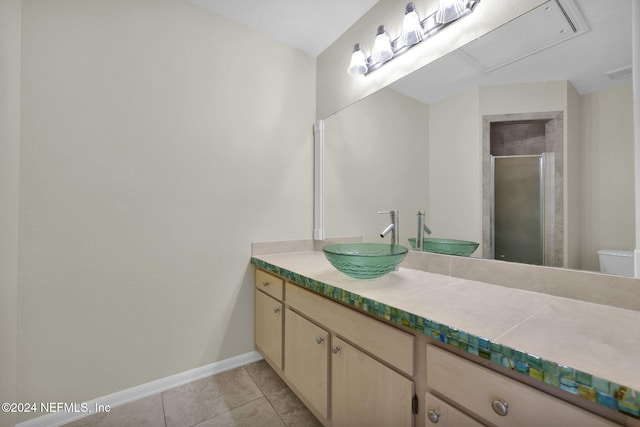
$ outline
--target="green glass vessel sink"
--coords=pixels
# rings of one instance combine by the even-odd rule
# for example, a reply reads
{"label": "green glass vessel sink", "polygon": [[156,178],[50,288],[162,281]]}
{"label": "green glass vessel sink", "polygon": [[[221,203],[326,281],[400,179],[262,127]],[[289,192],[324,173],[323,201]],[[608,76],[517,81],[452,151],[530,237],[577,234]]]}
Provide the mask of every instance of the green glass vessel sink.
{"label": "green glass vessel sink", "polygon": [[380,277],[396,269],[403,260],[408,252],[408,248],[403,246],[381,243],[342,243],[340,244],[332,244],[324,246],[323,251],[329,262],[337,269],[341,272],[351,277],[359,279],[370,279]]}
{"label": "green glass vessel sink", "polygon": [[[480,244],[476,242],[452,239],[430,238],[423,238],[423,251],[448,255],[465,256],[469,256],[476,250],[479,245]],[[409,241],[412,248],[416,249],[416,238],[410,238]]]}

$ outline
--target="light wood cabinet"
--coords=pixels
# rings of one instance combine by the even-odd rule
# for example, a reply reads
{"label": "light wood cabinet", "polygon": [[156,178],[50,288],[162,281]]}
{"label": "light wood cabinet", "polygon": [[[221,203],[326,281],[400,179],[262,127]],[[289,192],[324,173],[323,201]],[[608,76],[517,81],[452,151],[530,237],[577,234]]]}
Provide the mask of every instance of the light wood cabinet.
{"label": "light wood cabinet", "polygon": [[[477,427],[483,425],[525,427],[529,426],[562,427],[576,425],[588,427],[614,426],[618,424],[500,373],[444,349],[430,337],[417,332],[413,334],[261,270],[256,269],[255,297],[255,347],[326,427],[374,426],[423,427],[433,425],[463,427]],[[421,397],[424,401],[417,402],[416,393]]]}
{"label": "light wood cabinet", "polygon": [[279,278],[257,268],[255,288],[255,347],[325,425],[334,427],[377,426],[411,427],[414,423],[413,405],[414,395],[414,336]]}
{"label": "light wood cabinet", "polygon": [[282,370],[283,324],[283,304],[279,301],[256,289],[255,294],[254,335],[255,347],[261,352],[266,359],[278,368]]}
{"label": "light wood cabinet", "polygon": [[327,418],[328,384],[329,352],[329,333],[323,329],[287,308],[285,312],[285,362],[284,373],[287,378],[323,418]]}
{"label": "light wood cabinet", "polygon": [[441,427],[482,427],[482,424],[469,416],[430,393],[425,393],[424,403],[425,413],[425,425],[429,426],[437,424]]}
{"label": "light wood cabinet", "polygon": [[427,345],[427,383],[428,387],[496,426],[520,426],[524,427],[553,426],[563,427],[567,426],[596,427],[618,425],[612,422],[491,370],[432,345]]}
{"label": "light wood cabinet", "polygon": [[413,425],[412,400],[414,393],[414,386],[413,382],[346,342],[336,337],[332,337],[332,355],[331,359],[332,373],[332,418],[334,427],[350,427],[354,426],[383,427],[391,426],[398,427],[409,427]]}
{"label": "light wood cabinet", "polygon": [[393,367],[411,377],[414,372],[414,336],[372,318],[293,284],[286,282],[287,304],[332,331]]}

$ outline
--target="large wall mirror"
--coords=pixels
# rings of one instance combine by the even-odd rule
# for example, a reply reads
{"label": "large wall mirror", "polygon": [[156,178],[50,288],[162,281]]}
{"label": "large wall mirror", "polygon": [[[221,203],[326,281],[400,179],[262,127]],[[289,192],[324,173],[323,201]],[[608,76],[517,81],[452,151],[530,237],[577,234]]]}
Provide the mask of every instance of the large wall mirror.
{"label": "large wall mirror", "polygon": [[[325,119],[324,189],[324,236],[363,236],[366,241],[383,241],[378,233],[388,225],[388,215],[378,215],[378,211],[400,210],[400,243],[409,247],[408,239],[417,235],[417,211],[423,211],[433,237],[475,241],[481,245],[471,256],[598,271],[598,249],[635,249],[633,124],[631,74],[631,2],[615,0],[553,0]],[[506,186],[521,179],[525,160],[543,191],[531,190],[539,205],[522,209],[521,188],[505,199],[525,216],[535,211],[543,224],[535,232],[541,239],[542,258],[524,259],[513,250],[535,245],[527,241],[512,243],[509,250],[497,245],[496,226],[496,190],[499,171],[512,169],[516,174],[505,178]],[[516,225],[504,234],[513,235],[532,226]],[[504,166],[509,158],[517,158],[520,163]],[[501,217],[512,218],[517,214],[500,211]]]}

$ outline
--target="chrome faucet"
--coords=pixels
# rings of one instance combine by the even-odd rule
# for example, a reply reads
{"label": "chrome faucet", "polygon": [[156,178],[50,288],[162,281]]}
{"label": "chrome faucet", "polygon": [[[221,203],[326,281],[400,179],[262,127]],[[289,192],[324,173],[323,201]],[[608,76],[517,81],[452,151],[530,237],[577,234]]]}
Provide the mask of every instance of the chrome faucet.
{"label": "chrome faucet", "polygon": [[425,223],[424,216],[425,218],[425,211],[418,211],[418,224],[417,229],[416,250],[423,250],[423,246],[424,232],[430,235],[432,233]]}
{"label": "chrome faucet", "polygon": [[385,237],[391,231],[391,244],[399,245],[399,210],[391,210],[389,211],[379,211],[378,214],[390,214],[391,222],[380,234],[380,237]]}

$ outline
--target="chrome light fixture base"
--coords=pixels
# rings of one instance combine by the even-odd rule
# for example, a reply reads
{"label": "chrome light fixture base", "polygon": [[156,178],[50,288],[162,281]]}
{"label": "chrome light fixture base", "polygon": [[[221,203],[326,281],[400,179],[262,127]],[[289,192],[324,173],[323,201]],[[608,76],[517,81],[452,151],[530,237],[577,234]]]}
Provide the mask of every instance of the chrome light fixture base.
{"label": "chrome light fixture base", "polygon": [[[438,16],[443,14],[440,9],[423,20],[419,21],[423,31],[420,38],[414,35],[408,37],[404,30],[402,34],[391,42],[391,56],[387,55],[380,57],[376,55],[372,55],[365,58],[365,67],[359,67],[360,71],[367,69],[363,72],[351,72],[352,66],[349,67],[349,73],[355,75],[365,75],[377,69],[390,60],[402,54],[414,46],[428,38],[433,36],[448,26],[465,16],[469,15],[480,2],[482,0],[467,0],[463,10],[457,18],[444,23],[438,22]],[[415,14],[415,8],[412,2],[407,5],[405,16],[411,13]],[[381,27],[384,32],[384,26],[379,26],[376,41],[381,33]],[[358,51],[361,52],[358,44]]]}

